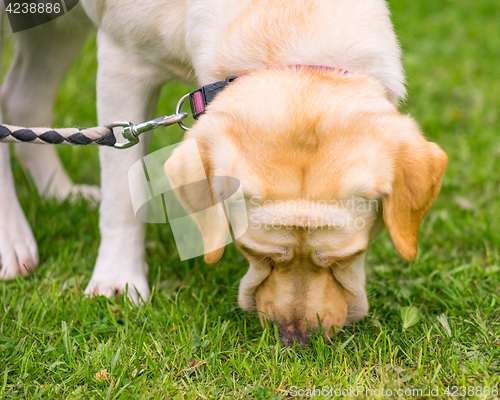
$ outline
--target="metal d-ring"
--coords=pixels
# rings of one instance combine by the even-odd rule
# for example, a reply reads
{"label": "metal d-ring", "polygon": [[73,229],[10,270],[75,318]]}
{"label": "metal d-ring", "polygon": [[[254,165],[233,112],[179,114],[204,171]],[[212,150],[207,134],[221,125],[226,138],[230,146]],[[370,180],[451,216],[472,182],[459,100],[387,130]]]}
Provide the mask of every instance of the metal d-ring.
{"label": "metal d-ring", "polygon": [[[182,97],[181,98],[177,104],[175,112],[176,114],[180,114],[181,112],[181,108],[185,101],[189,98],[190,94],[190,92]],[[182,120],[178,122],[178,123],[181,128],[186,131],[190,130],[192,129],[188,127],[183,124]]]}

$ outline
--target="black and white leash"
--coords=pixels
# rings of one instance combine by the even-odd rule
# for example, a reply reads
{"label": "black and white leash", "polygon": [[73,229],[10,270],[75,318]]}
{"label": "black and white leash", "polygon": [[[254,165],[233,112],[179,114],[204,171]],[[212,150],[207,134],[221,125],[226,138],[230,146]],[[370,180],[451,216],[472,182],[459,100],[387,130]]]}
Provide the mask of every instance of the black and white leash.
{"label": "black and white leash", "polygon": [[[188,114],[183,112],[171,116],[161,117],[141,124],[135,125],[127,121],[114,122],[103,127],[83,128],[64,128],[58,129],[38,127],[40,128],[28,128],[9,125],[4,124],[0,126],[0,142],[13,143],[49,144],[72,145],[91,145],[106,146],[121,149],[129,148],[139,142],[139,134],[164,126],[168,126],[182,121]],[[123,128],[121,134],[127,140],[119,144],[112,130],[117,127]]]}
{"label": "black and white leash", "polygon": [[[179,101],[174,115],[162,117],[136,125],[127,121],[120,121],[111,123],[103,127],[81,128],[63,128],[57,129],[40,127],[36,128],[30,128],[0,124],[0,142],[7,143],[57,144],[62,145],[90,145],[105,146],[124,149],[139,143],[139,134],[161,127],[178,124],[185,130],[190,129],[181,122],[189,115],[180,111],[183,104],[188,98],[190,103],[193,117],[196,119],[205,112],[206,105],[235,78],[232,77],[222,81],[209,84],[199,88],[194,91],[183,96]],[[122,127],[121,135],[127,140],[118,144],[112,129]]]}
{"label": "black and white leash", "polygon": [[86,128],[65,128],[61,129],[43,128],[27,128],[9,125],[0,125],[0,142],[15,143],[52,144],[75,145],[93,145],[114,146],[116,143],[116,139],[111,129],[104,127]]}

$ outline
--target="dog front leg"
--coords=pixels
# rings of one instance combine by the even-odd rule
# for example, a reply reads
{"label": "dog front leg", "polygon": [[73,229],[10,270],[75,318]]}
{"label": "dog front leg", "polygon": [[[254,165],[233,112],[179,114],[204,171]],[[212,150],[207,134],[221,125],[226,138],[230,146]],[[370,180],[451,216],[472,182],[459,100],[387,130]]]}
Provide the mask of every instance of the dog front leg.
{"label": "dog front leg", "polygon": [[[128,175],[129,168],[144,155],[144,141],[141,136],[141,143],[126,150],[107,148],[100,148],[102,201],[100,208],[100,224],[101,242],[94,272],[85,293],[110,296],[125,292],[128,285],[128,297],[137,302],[141,299],[146,302],[150,293],[147,281],[147,270],[144,247],[145,226],[136,219],[133,209],[129,190]],[[99,124],[103,125],[115,121],[123,120],[139,123],[151,118],[157,102],[160,85],[149,67],[143,65],[130,52],[116,44],[103,33],[98,33],[98,54],[99,64],[97,82],[97,103]]]}
{"label": "dog front leg", "polygon": [[38,252],[36,242],[32,232],[17,198],[10,162],[9,144],[0,144],[0,252],[0,279],[9,279],[15,277],[20,273],[26,275],[28,271],[34,269],[38,264]]}

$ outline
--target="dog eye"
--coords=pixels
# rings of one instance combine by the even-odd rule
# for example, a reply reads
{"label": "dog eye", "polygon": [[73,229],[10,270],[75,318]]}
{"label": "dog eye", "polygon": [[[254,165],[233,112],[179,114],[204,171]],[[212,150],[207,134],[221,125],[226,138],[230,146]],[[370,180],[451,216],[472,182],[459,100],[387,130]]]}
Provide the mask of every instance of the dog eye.
{"label": "dog eye", "polygon": [[313,260],[316,264],[322,267],[333,267],[337,266],[342,267],[347,266],[351,262],[357,257],[367,251],[363,249],[364,250],[359,250],[351,254],[343,255],[342,256],[330,255],[317,251],[314,253]]}
{"label": "dog eye", "polygon": [[279,252],[281,253],[276,253],[269,256],[274,262],[282,262],[287,260],[288,259],[288,255],[285,253],[283,253]]}
{"label": "dog eye", "polygon": [[267,249],[260,249],[252,248],[246,245],[241,245],[240,249],[247,258],[252,260],[266,258],[270,260],[274,263],[279,263],[288,261],[293,258],[293,251],[290,249],[285,247],[275,248],[274,247]]}

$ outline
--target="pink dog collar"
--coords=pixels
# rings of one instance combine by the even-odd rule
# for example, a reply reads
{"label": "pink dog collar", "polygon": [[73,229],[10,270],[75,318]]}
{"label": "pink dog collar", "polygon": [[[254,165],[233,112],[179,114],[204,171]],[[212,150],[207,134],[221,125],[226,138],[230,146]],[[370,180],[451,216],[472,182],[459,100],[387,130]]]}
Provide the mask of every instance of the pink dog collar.
{"label": "pink dog collar", "polygon": [[237,77],[229,77],[224,81],[220,81],[209,84],[201,87],[190,93],[189,97],[193,118],[196,119],[205,112],[206,106],[214,99],[216,95],[224,89],[233,81],[237,79]]}
{"label": "pink dog collar", "polygon": [[[201,87],[190,93],[189,98],[192,114],[194,119],[198,119],[205,111],[207,106],[215,97],[218,93],[222,91],[232,82],[239,78],[235,77],[229,77],[224,81],[218,81]],[[298,69],[306,67],[315,70],[324,70],[332,72],[336,71],[340,75],[347,75],[348,71],[346,70],[330,67],[311,65],[292,65],[285,68],[293,68]]]}

